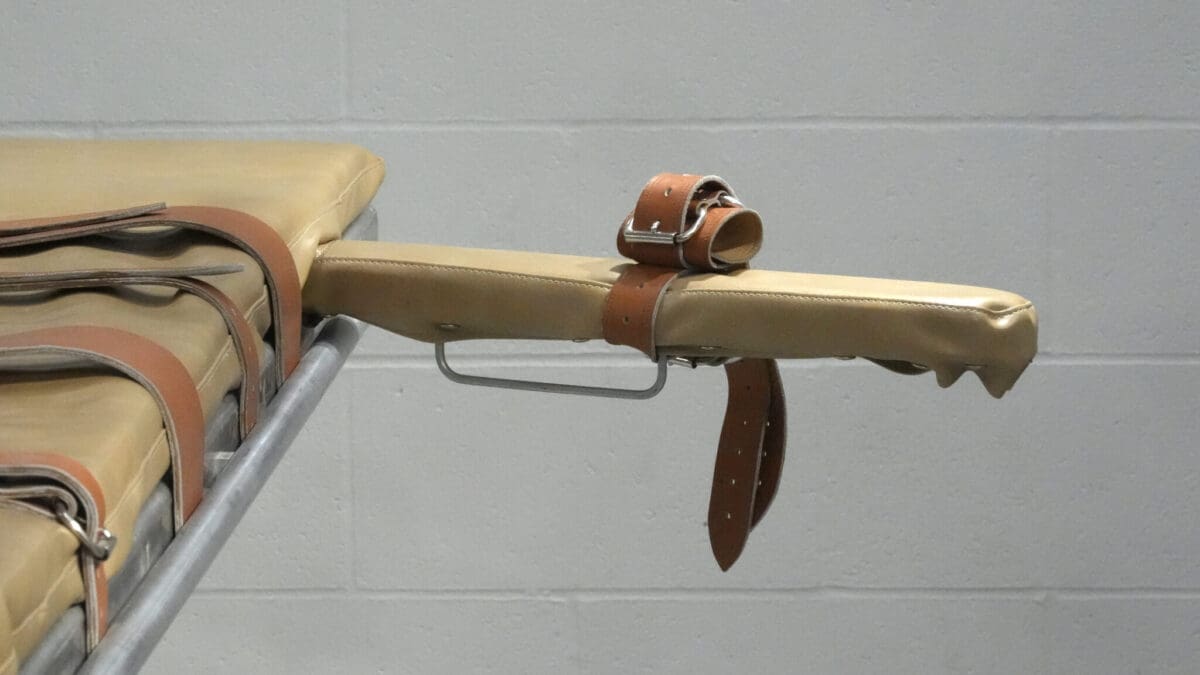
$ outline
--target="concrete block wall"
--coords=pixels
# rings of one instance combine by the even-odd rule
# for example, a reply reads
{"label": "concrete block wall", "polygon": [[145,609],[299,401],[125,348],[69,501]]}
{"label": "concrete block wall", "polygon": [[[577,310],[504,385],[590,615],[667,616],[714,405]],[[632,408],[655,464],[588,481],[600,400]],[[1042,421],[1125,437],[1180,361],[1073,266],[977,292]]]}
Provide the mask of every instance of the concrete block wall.
{"label": "concrete block wall", "polygon": [[[1042,353],[1011,395],[995,402],[969,376],[949,390],[856,362],[786,363],[792,437],[782,494],[737,567],[723,575],[710,560],[703,522],[723,388],[720,372],[675,373],[664,396],[642,405],[460,388],[437,375],[427,346],[372,332],[148,666],[147,672],[459,672],[1192,673],[1200,669],[1200,213],[1200,5],[1184,2],[644,2],[392,3],[371,0],[180,4],[124,3],[8,3],[0,20],[0,134],[88,137],[312,138],[361,142],[388,160],[391,175],[376,201],[386,239],[608,255],[615,227],[647,177],[664,168],[721,173],[766,217],[769,243],[759,266],[815,272],[943,280],[1012,289],[1036,301],[1042,320]],[[465,366],[514,375],[629,381],[649,375],[639,360],[595,345],[572,348],[484,343],[456,348]]]}

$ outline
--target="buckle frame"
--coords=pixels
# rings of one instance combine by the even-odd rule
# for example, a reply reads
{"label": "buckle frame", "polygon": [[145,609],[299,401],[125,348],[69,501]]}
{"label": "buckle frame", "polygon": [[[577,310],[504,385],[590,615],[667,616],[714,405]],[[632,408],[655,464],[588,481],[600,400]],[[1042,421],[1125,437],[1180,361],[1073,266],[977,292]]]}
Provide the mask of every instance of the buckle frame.
{"label": "buckle frame", "polygon": [[54,512],[55,519],[75,536],[87,555],[99,561],[106,561],[111,555],[117,543],[117,538],[106,528],[99,528],[95,539],[90,538],[80,522],[69,514],[66,506],[60,503],[55,507]]}
{"label": "buckle frame", "polygon": [[641,243],[663,245],[677,245],[685,243],[693,237],[699,230],[709,209],[715,206],[729,206],[744,207],[743,203],[733,194],[725,190],[721,190],[712,196],[695,201],[695,218],[682,232],[665,232],[658,230],[662,222],[656,220],[648,230],[637,230],[633,228],[634,215],[630,213],[623,226],[623,235],[625,240],[630,243]]}

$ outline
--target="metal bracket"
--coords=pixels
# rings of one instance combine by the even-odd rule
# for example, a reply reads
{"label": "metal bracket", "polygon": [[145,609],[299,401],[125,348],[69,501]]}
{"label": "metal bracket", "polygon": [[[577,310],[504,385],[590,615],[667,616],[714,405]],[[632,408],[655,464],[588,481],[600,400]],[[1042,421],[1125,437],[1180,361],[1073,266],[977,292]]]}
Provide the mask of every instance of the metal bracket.
{"label": "metal bracket", "polygon": [[435,359],[439,369],[447,378],[456,383],[497,388],[551,393],[640,400],[652,398],[660,392],[666,384],[669,357],[662,357],[657,362],[657,377],[653,384],[644,389],[630,389],[523,380],[463,374],[452,369],[446,359],[445,342],[435,343]]}

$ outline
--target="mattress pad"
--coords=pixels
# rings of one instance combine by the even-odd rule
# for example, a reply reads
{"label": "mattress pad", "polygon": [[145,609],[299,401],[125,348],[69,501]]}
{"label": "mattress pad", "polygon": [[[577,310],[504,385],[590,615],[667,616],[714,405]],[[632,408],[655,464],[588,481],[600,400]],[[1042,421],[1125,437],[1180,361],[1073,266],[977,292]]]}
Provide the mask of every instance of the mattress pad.
{"label": "mattress pad", "polygon": [[[250,213],[277,230],[300,275],[306,274],[318,244],[336,237],[367,204],[383,178],[383,162],[360,147],[316,143],[112,142],[0,140],[0,222],[94,211],[160,201],[223,207]],[[134,520],[151,491],[170,470],[169,450],[160,408],[145,388],[128,378],[80,363],[58,364],[53,370],[0,355],[0,451],[52,450],[81,462],[99,482],[107,508],[106,528],[115,536],[116,546],[102,568],[109,577],[121,568],[129,554]],[[167,349],[183,365],[194,384],[204,417],[210,418],[223,397],[242,386],[243,372],[228,328],[202,297],[160,285],[79,287],[18,290],[0,295],[0,339],[38,328],[89,325],[134,332]],[[83,270],[214,268],[231,271],[201,277],[236,306],[254,333],[248,354],[262,355],[271,320],[263,274],[249,254],[194,231],[134,242],[118,237],[92,237],[43,246],[0,249],[0,294],[5,282]],[[74,536],[54,521],[24,509],[0,507],[0,672],[14,671],[57,617],[84,596]]]}
{"label": "mattress pad", "polygon": [[[264,404],[263,395],[288,377],[300,357],[300,314],[352,316],[412,339],[433,343],[439,368],[457,382],[564,393],[644,398],[659,392],[669,364],[724,366],[730,385],[711,486],[708,526],[714,556],[722,571],[731,568],[779,488],[786,441],[786,406],[777,358],[866,358],[903,375],[933,373],[944,388],[971,371],[996,398],[1010,390],[1036,353],[1038,319],[1032,303],[1015,293],[971,286],[750,269],[748,263],[762,245],[763,221],[721,177],[663,173],[649,180],[629,215],[614,214],[620,258],[339,240],[344,228],[365,208],[383,179],[383,161],[358,146],[294,142],[78,141],[0,140],[0,539],[0,673],[15,672],[50,626],[71,605],[83,603],[89,649],[101,641],[106,625],[106,583],[128,561],[135,518],[160,482],[170,486],[173,526],[182,528],[202,498],[198,468],[205,427],[224,398],[235,397],[240,436],[251,433]],[[618,390],[461,375],[445,361],[445,343],[482,338],[605,341],[640,350],[656,364],[660,379],[647,390]]]}

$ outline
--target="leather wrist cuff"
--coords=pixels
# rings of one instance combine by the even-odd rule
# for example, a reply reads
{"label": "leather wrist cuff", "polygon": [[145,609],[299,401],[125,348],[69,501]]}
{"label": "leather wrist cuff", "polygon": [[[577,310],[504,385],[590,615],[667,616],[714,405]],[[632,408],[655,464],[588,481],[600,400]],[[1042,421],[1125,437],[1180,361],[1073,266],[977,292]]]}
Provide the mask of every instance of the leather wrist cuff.
{"label": "leather wrist cuff", "polygon": [[[690,271],[725,272],[746,265],[762,246],[762,222],[756,212],[743,206],[723,178],[691,174],[660,174],[647,182],[634,209],[621,226],[617,238],[618,251],[638,262],[625,268],[607,297],[602,322],[605,339],[610,343],[635,347],[656,361],[662,358],[655,339],[656,316],[673,280]],[[715,463],[708,518],[710,544],[721,570],[729,569],[741,553],[751,529],[762,519],[776,492],[784,458],[786,418],[782,384],[775,360],[744,359],[725,364],[728,386],[728,400]]]}

